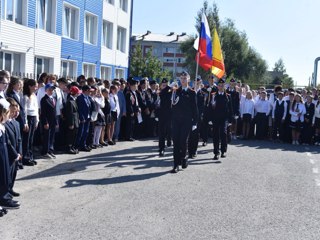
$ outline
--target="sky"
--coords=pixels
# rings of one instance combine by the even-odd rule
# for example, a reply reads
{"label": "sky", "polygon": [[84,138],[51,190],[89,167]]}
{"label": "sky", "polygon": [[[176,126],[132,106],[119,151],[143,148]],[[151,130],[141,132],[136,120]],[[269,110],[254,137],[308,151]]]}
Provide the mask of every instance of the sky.
{"label": "sky", "polygon": [[[284,62],[288,75],[291,76],[296,84],[302,86],[308,85],[309,79],[312,75],[313,71],[315,58],[320,57],[320,23],[319,19],[320,7],[320,0],[304,0],[302,1],[294,0],[217,0],[214,2],[218,5],[220,19],[223,21],[228,18],[233,20],[237,29],[246,33],[248,38],[249,43],[267,62],[270,70],[272,70],[274,64],[278,59],[282,58]],[[180,33],[185,32],[188,34],[193,35],[197,33],[195,27],[195,18],[199,9],[203,6],[203,0],[134,0],[133,17],[133,33],[144,33],[148,30],[154,33],[162,33],[166,34],[170,32]],[[318,85],[320,82],[320,75],[318,72]],[[208,0],[210,6],[214,1]]]}

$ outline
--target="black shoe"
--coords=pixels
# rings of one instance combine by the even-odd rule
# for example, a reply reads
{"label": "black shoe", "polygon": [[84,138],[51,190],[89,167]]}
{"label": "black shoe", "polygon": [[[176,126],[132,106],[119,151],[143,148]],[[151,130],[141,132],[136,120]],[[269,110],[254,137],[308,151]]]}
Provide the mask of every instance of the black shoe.
{"label": "black shoe", "polygon": [[20,204],[10,199],[3,199],[1,200],[0,201],[0,206],[1,206],[6,209],[18,209],[20,206]]}
{"label": "black shoe", "polygon": [[65,153],[70,154],[76,154],[76,151],[72,149],[70,149]]}
{"label": "black shoe", "polygon": [[164,155],[164,150],[160,150],[159,155],[159,157],[163,157]]}
{"label": "black shoe", "polygon": [[97,146],[93,145],[91,145],[90,148],[93,149],[97,149]]}
{"label": "black shoe", "polygon": [[226,158],[226,154],[225,153],[221,153],[221,158]]}
{"label": "black shoe", "polygon": [[219,155],[216,154],[216,156],[215,154],[213,160],[219,160]]}
{"label": "black shoe", "polygon": [[131,142],[135,141],[135,139],[131,138],[127,139],[126,140],[126,141],[130,141]]}
{"label": "black shoe", "polygon": [[50,155],[52,159],[56,159],[56,155],[55,157],[54,153],[50,152],[48,154]]}
{"label": "black shoe", "polygon": [[194,159],[197,157],[197,154],[193,154],[191,158]]}
{"label": "black shoe", "polygon": [[106,142],[101,142],[99,143],[103,146],[108,146],[108,143]]}
{"label": "black shoe", "polygon": [[33,160],[30,161],[35,165],[37,165],[37,161]]}
{"label": "black shoe", "polygon": [[72,146],[72,150],[75,152],[76,152],[77,155],[79,152],[79,150],[73,147]]}
{"label": "black shoe", "polygon": [[182,169],[186,169],[188,166],[188,159],[183,159],[182,162]]}
{"label": "black shoe", "polygon": [[20,170],[24,169],[23,164],[21,160],[19,160],[18,163],[18,169],[22,169]]}
{"label": "black shoe", "polygon": [[19,197],[20,195],[21,194],[12,190],[10,190],[9,193],[14,197]]}
{"label": "black shoe", "polygon": [[179,167],[177,166],[178,167],[174,167],[171,171],[171,173],[178,173],[179,171]]}
{"label": "black shoe", "polygon": [[25,161],[24,160],[23,165],[28,166],[34,166],[34,163],[33,162],[29,160],[30,161]]}
{"label": "black shoe", "polygon": [[171,147],[172,143],[171,141],[167,141],[167,147]]}
{"label": "black shoe", "polygon": [[48,153],[43,155],[40,157],[43,159],[52,159],[51,155],[48,154]]}
{"label": "black shoe", "polygon": [[207,146],[207,142],[203,142],[202,145],[203,146]]}
{"label": "black shoe", "polygon": [[85,148],[81,148],[79,151],[87,152],[91,152],[91,149],[87,147],[83,147]]}
{"label": "black shoe", "polygon": [[108,145],[114,145],[116,144],[112,141],[108,141]]}

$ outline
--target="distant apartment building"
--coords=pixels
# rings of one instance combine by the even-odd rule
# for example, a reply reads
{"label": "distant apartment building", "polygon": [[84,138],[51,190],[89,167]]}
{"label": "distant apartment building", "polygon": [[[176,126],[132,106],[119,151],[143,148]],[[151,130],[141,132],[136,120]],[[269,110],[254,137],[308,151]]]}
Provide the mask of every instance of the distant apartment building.
{"label": "distant apartment building", "polygon": [[16,74],[20,74],[37,76],[43,72],[53,73],[62,76],[74,77],[83,74],[87,77],[91,76],[106,79],[118,78],[127,76],[130,32],[131,26],[132,0],[1,0],[0,41],[0,69],[5,69]]}
{"label": "distant apartment building", "polygon": [[190,37],[186,33],[178,34],[172,32],[168,34],[155,34],[148,31],[144,34],[133,34],[131,41],[131,47],[136,47],[134,46],[141,45],[142,49],[144,55],[152,49],[152,54],[157,57],[162,62],[163,66],[163,70],[167,70],[172,73],[172,78],[177,78],[184,69],[185,55],[181,52],[180,47],[181,43],[188,39]]}

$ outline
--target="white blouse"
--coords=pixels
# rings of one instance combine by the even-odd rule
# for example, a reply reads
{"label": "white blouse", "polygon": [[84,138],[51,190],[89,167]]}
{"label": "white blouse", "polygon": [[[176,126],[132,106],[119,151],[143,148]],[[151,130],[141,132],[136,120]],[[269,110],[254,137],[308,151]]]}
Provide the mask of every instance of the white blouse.
{"label": "white blouse", "polygon": [[37,122],[39,122],[39,108],[37,99],[36,95],[32,95],[29,97],[26,95],[24,95],[23,98],[23,104],[25,111],[25,119],[27,124],[28,120],[27,122],[27,116],[31,116],[36,117]]}
{"label": "white blouse", "polygon": [[253,118],[254,114],[255,104],[253,99],[244,99],[241,104],[240,109],[241,117],[243,117],[243,114],[250,114]]}
{"label": "white blouse", "polygon": [[[295,103],[294,107],[292,108],[295,110],[290,109],[291,119],[292,122],[296,122],[300,119],[301,122],[304,122],[304,116],[306,113],[306,109],[304,104],[302,103]],[[301,114],[300,117],[297,115]]]}

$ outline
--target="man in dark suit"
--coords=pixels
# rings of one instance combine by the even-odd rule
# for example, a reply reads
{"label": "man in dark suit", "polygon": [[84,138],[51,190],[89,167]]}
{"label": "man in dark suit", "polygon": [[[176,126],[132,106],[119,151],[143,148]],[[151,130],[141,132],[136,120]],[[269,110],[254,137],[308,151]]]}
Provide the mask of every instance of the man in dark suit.
{"label": "man in dark suit", "polygon": [[91,150],[86,144],[87,137],[89,132],[89,128],[91,117],[91,108],[92,110],[91,102],[89,98],[91,87],[85,84],[82,88],[82,94],[77,97],[76,101],[78,109],[80,123],[79,124],[78,132],[76,140],[76,149],[83,151],[90,152]]}
{"label": "man in dark suit", "polygon": [[139,113],[140,114],[141,114],[141,110],[139,107],[137,95],[137,88],[138,82],[132,78],[131,77],[127,80],[130,85],[129,91],[128,89],[125,96],[126,102],[126,108],[127,112],[126,121],[126,140],[129,141],[134,141],[133,136],[135,121]]}
{"label": "man in dark suit", "polygon": [[75,148],[75,144],[77,132],[78,132],[79,124],[79,117],[78,108],[76,100],[77,97],[81,92],[78,87],[74,86],[73,85],[70,89],[70,94],[67,99],[67,101],[65,107],[65,115],[66,123],[68,128],[67,133],[67,153],[72,154],[77,154],[78,152]]}
{"label": "man in dark suit", "polygon": [[195,91],[191,89],[188,85],[190,80],[190,76],[187,72],[183,72],[180,77],[181,86],[177,89],[173,89],[172,98],[172,133],[174,148],[174,164],[173,168],[171,172],[176,174],[179,170],[179,165],[182,165],[182,168],[187,168],[188,164],[187,158],[186,158],[188,139],[190,131],[193,131],[197,128],[198,114],[196,102],[196,96]]}
{"label": "man in dark suit", "polygon": [[7,98],[7,100],[10,104],[10,118],[5,124],[7,140],[7,144],[9,161],[11,173],[11,182],[9,186],[9,192],[11,195],[16,197],[20,195],[20,194],[14,191],[13,189],[17,174],[18,168],[18,161],[22,159],[22,142],[19,123],[15,120],[18,117],[19,113],[19,106],[17,102],[12,98]]}
{"label": "man in dark suit", "polygon": [[167,138],[167,146],[170,147],[172,143],[171,142],[171,97],[172,91],[170,87],[168,85],[168,79],[164,78],[161,83],[160,100],[160,106],[158,111],[159,121],[159,155],[160,157],[164,156],[165,145],[165,141]]}
{"label": "man in dark suit", "polygon": [[[227,152],[227,130],[228,124],[232,122],[233,113],[231,100],[230,95],[227,94],[225,90],[225,83],[223,79],[218,80],[218,90],[216,94],[212,98],[211,105],[213,109],[212,113],[213,125],[213,131],[214,153],[214,160],[218,160],[220,151],[221,149],[221,156],[222,158],[226,157],[225,153]],[[219,147],[221,142],[221,148]]]}
{"label": "man in dark suit", "polygon": [[43,128],[43,142],[42,157],[45,159],[49,159],[56,158],[54,154],[54,142],[55,132],[56,128],[58,125],[56,117],[56,103],[54,97],[52,96],[55,88],[54,84],[50,83],[49,83],[45,85],[45,89],[46,95],[41,99],[40,103],[41,107],[40,118],[40,122]]}
{"label": "man in dark suit", "polygon": [[231,103],[232,103],[233,115],[231,130],[233,140],[234,139],[236,139],[237,127],[237,120],[240,115],[240,94],[236,87],[237,82],[236,81],[233,77],[230,81],[230,85],[226,92],[230,95]]}

